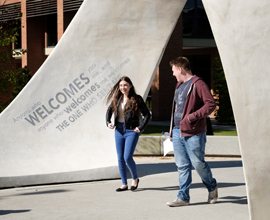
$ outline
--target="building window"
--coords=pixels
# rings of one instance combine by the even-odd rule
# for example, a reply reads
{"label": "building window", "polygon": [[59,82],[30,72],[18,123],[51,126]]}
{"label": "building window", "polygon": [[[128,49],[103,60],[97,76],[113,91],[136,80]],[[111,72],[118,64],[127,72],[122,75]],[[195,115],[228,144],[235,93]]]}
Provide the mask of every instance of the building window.
{"label": "building window", "polygon": [[56,46],[57,42],[57,14],[51,14],[53,15],[48,15],[47,18],[47,47],[52,47]]}
{"label": "building window", "polygon": [[183,37],[186,38],[213,38],[212,30],[211,29],[203,4],[201,0],[188,0],[185,5],[183,11]]}

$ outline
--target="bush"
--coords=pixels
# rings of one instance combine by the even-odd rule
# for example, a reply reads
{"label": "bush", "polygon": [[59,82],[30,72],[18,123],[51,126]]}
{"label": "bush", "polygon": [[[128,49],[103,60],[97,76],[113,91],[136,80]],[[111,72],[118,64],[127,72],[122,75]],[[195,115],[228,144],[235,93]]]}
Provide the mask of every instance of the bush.
{"label": "bush", "polygon": [[229,94],[226,80],[222,65],[220,58],[216,58],[214,62],[213,69],[213,82],[214,80],[213,89],[214,95],[216,103],[218,107],[217,111],[215,113],[215,117],[217,121],[221,124],[235,125],[235,122],[231,103]]}
{"label": "bush", "polygon": [[[23,68],[16,68],[16,63],[13,57],[15,55],[21,55],[27,52],[25,50],[15,51],[12,47],[12,43],[16,42],[19,35],[19,31],[21,31],[20,26],[20,19],[22,15],[21,13],[18,13],[18,18],[10,21],[0,21],[0,112],[2,112],[11,101],[15,98],[30,79],[31,78],[31,74],[26,66]],[[0,11],[3,13],[8,13],[10,12],[6,9]],[[3,3],[0,7],[3,7]]]}
{"label": "bush", "polygon": [[[0,105],[0,112],[2,112],[14,99],[20,92],[28,82],[31,79],[32,75],[31,73],[26,66],[24,68],[20,68],[15,71],[13,75],[7,78],[2,78],[0,79],[1,83],[0,84],[5,83],[6,85],[4,86],[5,92],[2,93],[2,95],[5,95],[6,99],[2,99]],[[4,89],[0,89],[0,91],[2,90]]]}

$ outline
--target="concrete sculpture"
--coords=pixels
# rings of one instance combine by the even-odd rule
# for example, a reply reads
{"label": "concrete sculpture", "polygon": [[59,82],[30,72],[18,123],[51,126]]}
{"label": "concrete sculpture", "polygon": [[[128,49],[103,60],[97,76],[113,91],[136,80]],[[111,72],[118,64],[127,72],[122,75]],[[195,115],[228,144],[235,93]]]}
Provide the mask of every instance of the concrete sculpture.
{"label": "concrete sculpture", "polygon": [[268,63],[270,59],[270,45],[269,41],[270,37],[270,16],[268,12],[270,5],[269,0],[255,1],[250,1],[240,0],[236,2],[232,0],[221,1],[209,0],[203,0],[204,4],[220,54],[225,72],[235,117],[237,126],[247,188],[247,192],[251,219],[258,220],[265,220],[269,219],[270,213],[270,189],[269,184],[270,180],[269,169],[270,165],[269,158],[270,134],[270,113],[269,108],[270,98],[269,94],[270,90],[270,72]]}
{"label": "concrete sculpture", "polygon": [[[35,184],[113,178],[118,176],[117,165],[112,131],[105,129],[104,115],[106,107],[103,101],[107,92],[120,76],[127,75],[131,77],[139,93],[146,97],[153,77],[171,32],[186,1],[184,0],[157,1],[139,0],[111,1],[85,0],[77,14],[53,52],[26,87],[16,99],[0,116],[0,134],[1,140],[0,151],[0,187]],[[269,48],[270,30],[268,9],[270,5],[269,0],[255,1],[231,1],[202,0],[204,4],[219,50],[225,71],[237,125],[246,180],[251,219],[269,219],[270,176],[268,176],[270,135],[270,111],[268,110],[270,73],[267,62],[270,58]]]}
{"label": "concrete sculpture", "polygon": [[123,75],[130,76],[139,93],[146,98],[153,78],[171,33],[186,1],[172,0],[168,1],[160,0],[151,1],[147,0],[127,0],[123,1],[103,0],[85,0],[57,46],[35,75],[31,81],[8,108],[0,115],[0,135],[1,139],[0,152],[0,187],[75,181],[115,178],[119,177],[114,143],[113,132],[105,126],[105,118],[106,106],[104,102],[105,96],[115,82]]}

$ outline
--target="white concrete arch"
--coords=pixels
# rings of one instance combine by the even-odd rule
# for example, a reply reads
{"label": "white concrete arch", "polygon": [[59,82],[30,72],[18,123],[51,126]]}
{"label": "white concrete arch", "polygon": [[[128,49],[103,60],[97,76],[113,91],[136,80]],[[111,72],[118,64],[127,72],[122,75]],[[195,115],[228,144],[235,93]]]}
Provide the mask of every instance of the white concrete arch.
{"label": "white concrete arch", "polygon": [[202,0],[207,13],[222,61],[227,81],[236,122],[242,157],[246,182],[250,216],[254,220],[268,220],[270,215],[270,202],[269,198],[270,192],[270,176],[268,173],[270,165],[269,159],[270,133],[270,113],[269,109],[270,97],[270,69],[269,71],[270,49],[270,16],[268,10],[270,6],[270,2],[266,0],[259,1],[245,0],[234,1],[230,0],[223,1],[209,0]]}
{"label": "white concrete arch", "polygon": [[[106,107],[103,102],[104,96],[118,78],[124,74],[131,77],[139,93],[145,97],[167,42],[186,0],[155,1],[143,0],[125,0],[120,3],[116,0],[85,0],[80,9],[51,55],[41,67],[31,81],[14,101],[0,116],[1,153],[0,158],[0,187],[23,185],[110,178],[118,177],[113,136],[109,130],[104,128],[104,116]],[[270,99],[268,95],[270,76],[268,67],[270,30],[269,23],[270,17],[268,10],[270,4],[268,0],[257,1],[245,0],[231,1],[203,0],[204,5],[211,25],[224,67],[237,125],[245,173],[251,219],[268,219],[270,215],[268,197],[270,193],[268,169],[269,165],[269,114],[268,107]]]}
{"label": "white concrete arch", "polygon": [[186,1],[172,0],[168,1],[160,0],[127,0],[123,1],[111,0],[85,0],[56,47],[25,88],[0,116],[0,135],[1,139],[0,150],[0,187],[9,187],[13,186],[114,178],[119,177],[113,131],[105,127],[105,115],[107,107],[104,102],[105,96],[116,81],[123,75],[130,76],[139,94],[146,98],[148,92],[157,67],[162,56],[168,40],[172,32],[184,5]]}

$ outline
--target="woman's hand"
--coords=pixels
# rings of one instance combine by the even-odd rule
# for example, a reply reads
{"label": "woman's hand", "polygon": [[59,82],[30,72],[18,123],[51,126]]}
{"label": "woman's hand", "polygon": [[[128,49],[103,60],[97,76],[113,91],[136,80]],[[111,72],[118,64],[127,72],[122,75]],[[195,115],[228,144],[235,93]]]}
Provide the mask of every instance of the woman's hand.
{"label": "woman's hand", "polygon": [[114,129],[114,128],[113,124],[109,124],[108,126],[110,129]]}
{"label": "woman's hand", "polygon": [[140,133],[140,130],[136,127],[137,128],[133,129],[134,132],[139,133]]}

